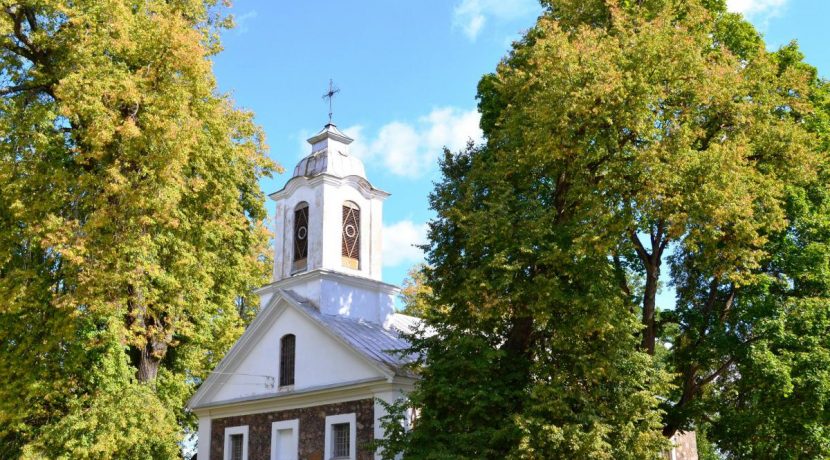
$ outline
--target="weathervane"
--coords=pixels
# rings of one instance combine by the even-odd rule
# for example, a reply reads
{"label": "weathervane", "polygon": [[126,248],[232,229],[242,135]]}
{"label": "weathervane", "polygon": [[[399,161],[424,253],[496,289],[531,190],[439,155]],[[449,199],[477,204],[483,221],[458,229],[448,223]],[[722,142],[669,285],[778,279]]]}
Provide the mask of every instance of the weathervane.
{"label": "weathervane", "polygon": [[332,106],[332,102],[335,95],[340,92],[340,89],[334,86],[332,78],[331,80],[330,78],[328,92],[321,97],[324,99],[328,99],[329,107],[329,114],[328,112],[329,120],[329,124],[332,124],[332,113],[333,115]]}

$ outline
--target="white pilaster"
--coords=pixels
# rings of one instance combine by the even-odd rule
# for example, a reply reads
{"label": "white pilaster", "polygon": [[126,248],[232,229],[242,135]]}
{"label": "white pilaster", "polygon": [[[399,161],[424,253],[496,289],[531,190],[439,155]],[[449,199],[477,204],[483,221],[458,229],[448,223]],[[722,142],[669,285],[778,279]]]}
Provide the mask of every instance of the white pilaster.
{"label": "white pilaster", "polygon": [[211,423],[212,421],[210,416],[200,416],[198,420],[197,445],[197,455],[199,459],[210,459]]}

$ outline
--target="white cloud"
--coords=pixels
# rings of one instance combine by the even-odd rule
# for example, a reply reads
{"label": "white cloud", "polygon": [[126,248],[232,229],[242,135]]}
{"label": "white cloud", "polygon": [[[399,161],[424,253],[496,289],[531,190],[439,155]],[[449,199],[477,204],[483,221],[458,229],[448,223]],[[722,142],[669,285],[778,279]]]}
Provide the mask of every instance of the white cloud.
{"label": "white cloud", "polygon": [[251,10],[238,16],[234,17],[235,29],[238,35],[243,35],[249,31],[248,24],[249,22],[258,16],[258,12],[255,10]]}
{"label": "white cloud", "polygon": [[453,10],[453,27],[461,29],[471,41],[475,41],[481,31],[487,22],[488,18],[504,21],[513,20],[525,16],[540,9],[538,2],[533,0],[461,0]]}
{"label": "white cloud", "polygon": [[356,141],[351,145],[351,153],[362,159],[367,166],[377,161],[392,174],[413,178],[419,177],[435,167],[444,147],[454,150],[461,150],[470,139],[477,142],[481,140],[482,134],[479,128],[479,113],[474,109],[465,111],[457,108],[446,107],[435,109],[427,115],[419,118],[415,123],[393,121],[381,127],[373,139],[366,137],[364,126],[356,125],[343,130]]}
{"label": "white cloud", "polygon": [[789,0],[727,0],[727,7],[730,11],[740,13],[755,22],[759,22],[763,24],[771,18],[780,14]]}
{"label": "white cloud", "polygon": [[426,243],[427,224],[417,224],[409,220],[404,220],[388,225],[383,225],[383,267],[393,267],[405,264],[412,265],[423,260],[424,254],[421,249],[414,246]]}

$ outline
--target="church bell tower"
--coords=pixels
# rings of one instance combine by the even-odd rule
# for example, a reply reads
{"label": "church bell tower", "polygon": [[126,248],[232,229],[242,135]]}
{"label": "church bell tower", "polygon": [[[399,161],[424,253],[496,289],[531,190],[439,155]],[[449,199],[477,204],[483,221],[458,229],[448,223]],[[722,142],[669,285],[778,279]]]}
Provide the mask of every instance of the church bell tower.
{"label": "church bell tower", "polygon": [[268,196],[276,202],[273,282],[264,289],[280,288],[289,290],[315,304],[322,313],[356,318],[383,324],[394,311],[393,300],[398,288],[381,281],[382,204],[389,194],[372,186],[366,177],[363,163],[349,153],[349,145],[354,141],[330,122],[321,131],[308,139],[312,151],[294,167],[292,176],[281,190]]}

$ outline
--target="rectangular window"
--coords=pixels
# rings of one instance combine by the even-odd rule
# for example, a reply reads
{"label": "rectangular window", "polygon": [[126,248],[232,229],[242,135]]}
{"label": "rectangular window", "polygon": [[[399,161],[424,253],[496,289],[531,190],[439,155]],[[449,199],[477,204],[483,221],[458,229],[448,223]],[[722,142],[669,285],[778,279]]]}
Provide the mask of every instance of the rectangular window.
{"label": "rectangular window", "polygon": [[348,414],[342,414],[326,416],[325,447],[324,460],[356,460],[356,413],[350,413]]}
{"label": "rectangular window", "polygon": [[339,459],[340,458],[349,458],[350,452],[350,423],[339,423],[332,425],[332,430],[333,444],[332,448],[333,454],[333,458]]}
{"label": "rectangular window", "polygon": [[248,460],[248,425],[243,426],[229,427],[225,428],[224,460]]}
{"label": "rectangular window", "polygon": [[242,434],[235,434],[230,436],[230,460],[242,460],[243,456],[243,441],[244,439]]}
{"label": "rectangular window", "polygon": [[298,436],[299,426],[299,419],[273,422],[271,432],[272,437],[271,442],[271,455],[270,460],[297,460],[299,452]]}

